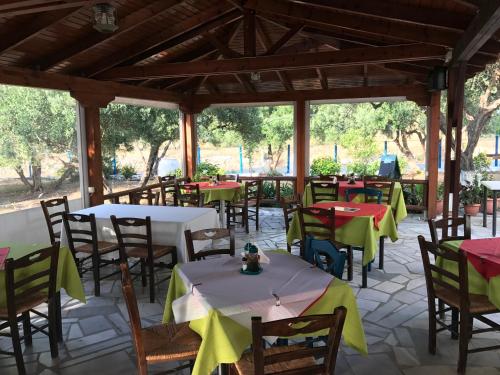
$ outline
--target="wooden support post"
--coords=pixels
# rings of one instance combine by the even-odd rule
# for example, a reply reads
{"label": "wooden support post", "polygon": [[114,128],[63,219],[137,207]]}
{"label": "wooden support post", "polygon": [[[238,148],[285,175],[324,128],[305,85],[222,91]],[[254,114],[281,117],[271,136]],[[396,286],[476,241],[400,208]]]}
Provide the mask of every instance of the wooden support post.
{"label": "wooden support post", "polygon": [[197,143],[196,120],[196,115],[193,113],[188,113],[182,112],[181,127],[181,138],[183,147],[184,163],[184,171],[186,175],[192,178],[196,172],[196,165]]}
{"label": "wooden support post", "polygon": [[428,126],[427,129],[427,142],[426,146],[427,150],[426,164],[426,168],[428,183],[427,212],[427,218],[436,218],[436,206],[438,186],[438,156],[440,124],[440,107],[441,91],[431,93],[431,103],[427,111]]}
{"label": "wooden support post", "polygon": [[297,192],[303,195],[304,189],[305,178],[307,174],[309,151],[309,102],[302,99],[300,99],[295,102],[294,112],[295,116],[295,172],[297,179]]}
{"label": "wooden support post", "polygon": [[[443,218],[448,218],[450,207],[452,212],[452,217],[458,217],[460,184],[461,147],[464,98],[464,90],[466,67],[466,63],[463,62],[456,66],[452,66],[449,70],[448,77],[447,108],[447,126],[445,156],[445,191],[443,207]],[[453,194],[453,200],[449,203],[449,193]],[[447,236],[447,230],[443,227],[443,236]],[[452,157],[452,148],[454,148]],[[456,236],[456,233],[451,234]]]}
{"label": "wooden support post", "polygon": [[[78,118],[81,124],[84,124],[85,131],[86,159],[87,171],[81,171],[84,173],[86,172],[88,177],[89,199],[90,206],[98,205],[104,203],[104,181],[102,169],[101,135],[100,122],[100,108],[106,107],[114,98],[114,96],[106,95],[101,95],[89,92],[76,92],[72,91],[70,95],[78,101]],[[83,195],[88,192],[82,192]]]}

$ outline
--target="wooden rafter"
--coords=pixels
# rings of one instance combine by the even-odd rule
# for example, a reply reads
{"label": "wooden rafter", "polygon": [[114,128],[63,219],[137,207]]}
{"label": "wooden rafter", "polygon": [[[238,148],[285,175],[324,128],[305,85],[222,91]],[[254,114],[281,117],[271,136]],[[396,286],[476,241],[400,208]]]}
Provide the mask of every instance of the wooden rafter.
{"label": "wooden rafter", "polygon": [[73,41],[59,50],[57,53],[51,53],[43,57],[35,64],[41,70],[48,70],[62,62],[69,60],[99,46],[104,42],[119,37],[123,34],[132,30],[155,18],[181,2],[174,0],[157,0],[150,4],[135,11],[120,19],[118,30],[111,34],[95,33],[89,24],[89,34],[77,41]]}
{"label": "wooden rafter", "polygon": [[[440,30],[423,25],[409,23],[404,25],[400,23],[389,20],[378,20],[378,22],[367,22],[366,18],[353,14],[341,14],[323,9],[302,4],[285,2],[281,0],[249,0],[244,6],[262,13],[276,14],[297,22],[302,22],[306,24],[319,27],[324,26],[328,26],[348,29],[361,34],[372,35],[379,37],[399,38],[408,42],[416,42],[449,47],[454,46],[460,36],[460,31],[442,29]],[[500,43],[490,40],[484,46],[482,51],[488,53],[496,53],[500,47]]]}
{"label": "wooden rafter", "polygon": [[44,1],[40,0],[27,0],[23,1],[0,1],[0,17],[10,17],[29,14],[39,13],[63,9],[86,6],[95,2],[91,0],[80,1],[82,0],[70,0],[60,1],[62,0],[54,1],[48,0]]}
{"label": "wooden rafter", "polygon": [[298,25],[291,28],[275,43],[267,48],[267,50],[264,55],[272,55],[278,52],[278,50],[284,46],[288,41],[302,29],[303,25]]}
{"label": "wooden rafter", "polygon": [[338,66],[372,64],[407,61],[414,61],[445,58],[446,48],[416,44],[410,45],[350,49],[348,50],[288,55],[260,56],[253,58],[244,58],[202,62],[178,63],[158,65],[122,67],[115,68],[101,75],[100,78],[113,80],[134,79],[199,75],[213,75],[241,73],[248,73],[258,71],[289,70],[313,68],[327,66]]}
{"label": "wooden rafter", "polygon": [[255,10],[245,9],[243,15],[243,25],[244,47],[244,56],[249,57],[256,57],[256,23]]}

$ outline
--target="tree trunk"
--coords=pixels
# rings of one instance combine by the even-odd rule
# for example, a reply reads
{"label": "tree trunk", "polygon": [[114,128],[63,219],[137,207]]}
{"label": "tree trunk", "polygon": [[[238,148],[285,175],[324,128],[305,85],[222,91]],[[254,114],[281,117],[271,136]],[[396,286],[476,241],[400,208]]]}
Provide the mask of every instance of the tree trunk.
{"label": "tree trunk", "polygon": [[42,173],[42,169],[41,165],[32,165],[32,172],[33,188],[33,192],[43,191],[43,189],[41,177]]}
{"label": "tree trunk", "polygon": [[23,184],[25,186],[29,188],[32,193],[33,191],[33,186],[24,174],[24,172],[21,166],[17,166],[15,167],[14,168],[15,172],[17,173]]}
{"label": "tree trunk", "polygon": [[141,182],[141,186],[145,186],[148,182],[152,173],[153,167],[155,163],[158,158],[158,154],[160,146],[161,145],[155,144],[151,144],[148,159],[146,165],[145,172],[143,178]]}
{"label": "tree trunk", "polygon": [[169,140],[161,153],[161,154],[157,157],[152,170],[152,174],[153,176],[158,175],[159,162],[164,158],[172,142],[173,141]]}
{"label": "tree trunk", "polygon": [[467,171],[474,170],[473,161],[473,154],[476,147],[478,143],[480,137],[485,127],[488,123],[491,117],[492,112],[481,110],[472,121],[469,122],[466,129],[467,131],[468,139],[466,148],[462,151],[461,158],[461,169]]}

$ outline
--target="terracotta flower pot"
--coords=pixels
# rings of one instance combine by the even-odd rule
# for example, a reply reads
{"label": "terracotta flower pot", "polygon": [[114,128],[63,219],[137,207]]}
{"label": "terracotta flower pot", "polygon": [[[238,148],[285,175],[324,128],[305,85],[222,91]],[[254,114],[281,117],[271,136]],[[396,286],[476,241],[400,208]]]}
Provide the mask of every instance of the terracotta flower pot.
{"label": "terracotta flower pot", "polygon": [[443,212],[443,200],[437,200],[436,203],[436,215],[441,215]]}
{"label": "terracotta flower pot", "polygon": [[479,213],[480,208],[480,204],[474,204],[470,205],[464,205],[464,210],[466,215],[475,216]]}

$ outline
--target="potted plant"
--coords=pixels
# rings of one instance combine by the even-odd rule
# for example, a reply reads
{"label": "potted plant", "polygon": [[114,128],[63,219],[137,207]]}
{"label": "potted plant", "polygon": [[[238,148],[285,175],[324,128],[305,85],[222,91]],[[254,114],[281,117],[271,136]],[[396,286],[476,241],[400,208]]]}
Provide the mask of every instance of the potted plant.
{"label": "potted plant", "polygon": [[444,183],[442,182],[441,181],[438,185],[437,194],[436,209],[436,213],[437,215],[441,215],[443,213],[443,209],[444,189]]}
{"label": "potted plant", "polygon": [[459,196],[462,203],[464,207],[465,215],[476,216],[478,213],[480,208],[481,198],[481,189],[477,175],[475,175],[473,181],[466,181],[466,185],[462,185]]}

